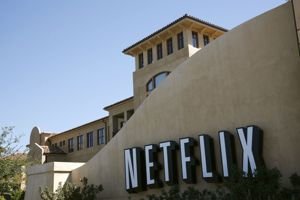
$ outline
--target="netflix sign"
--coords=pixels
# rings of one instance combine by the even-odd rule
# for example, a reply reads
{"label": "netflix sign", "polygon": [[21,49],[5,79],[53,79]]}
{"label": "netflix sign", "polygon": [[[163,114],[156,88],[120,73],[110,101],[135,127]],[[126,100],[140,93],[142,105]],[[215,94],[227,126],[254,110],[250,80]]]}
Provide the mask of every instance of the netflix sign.
{"label": "netflix sign", "polygon": [[[183,181],[189,184],[194,184],[197,182],[196,167],[200,163],[202,177],[206,182],[218,182],[230,176],[230,169],[237,164],[234,140],[234,135],[227,131],[219,131],[218,136],[218,146],[220,153],[220,158],[216,158],[214,150],[214,141],[211,136],[205,134],[201,134],[196,138],[188,137],[180,138],[178,143],[175,141],[164,141],[157,144],[149,144],[144,146],[144,148],[136,147],[129,148],[124,150],[125,178],[125,186],[127,191],[131,193],[146,190],[147,188],[158,188],[163,186],[163,182],[169,185],[174,185],[178,183],[178,173]],[[251,126],[236,128],[236,135],[240,142],[239,147],[242,151],[242,169],[246,176],[255,172],[258,166],[263,164],[262,151],[262,147],[263,131],[257,126],[253,125]],[[220,159],[222,164],[221,173],[217,172],[216,159]],[[162,154],[163,162],[159,163],[158,158],[158,154]],[[196,158],[195,151],[199,155],[200,161]],[[160,177],[160,170],[163,170],[163,177]],[[177,157],[179,150],[179,159]],[[177,163],[180,163],[180,168]]]}

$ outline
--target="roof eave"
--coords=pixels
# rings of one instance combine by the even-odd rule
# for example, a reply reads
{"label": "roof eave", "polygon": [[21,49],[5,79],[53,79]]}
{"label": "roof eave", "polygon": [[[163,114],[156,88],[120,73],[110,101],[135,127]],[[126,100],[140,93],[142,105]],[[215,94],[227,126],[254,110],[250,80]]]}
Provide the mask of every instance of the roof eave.
{"label": "roof eave", "polygon": [[205,21],[197,18],[190,15],[185,14],[185,15],[179,18],[167,25],[158,30],[142,39],[125,49],[121,52],[127,55],[134,56],[134,54],[129,52],[139,45],[146,41],[150,39],[154,36],[162,32],[180,22],[185,19],[189,19],[205,25],[215,29],[219,30],[223,32],[227,32],[228,30],[224,28],[211,23]]}
{"label": "roof eave", "polygon": [[130,97],[125,99],[124,99],[115,103],[110,105],[103,108],[104,110],[109,111],[110,109],[111,108],[115,106],[117,106],[121,104],[125,103],[129,101],[132,101],[133,100],[133,96]]}

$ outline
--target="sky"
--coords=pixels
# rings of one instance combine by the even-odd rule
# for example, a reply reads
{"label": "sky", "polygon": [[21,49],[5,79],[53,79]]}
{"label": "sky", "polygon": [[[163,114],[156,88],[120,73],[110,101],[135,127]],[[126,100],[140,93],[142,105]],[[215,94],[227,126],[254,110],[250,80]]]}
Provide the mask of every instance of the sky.
{"label": "sky", "polygon": [[108,1],[102,0],[23,0],[0,0],[0,127],[14,126],[14,135],[22,135],[20,143],[24,148],[29,142],[30,132],[34,126],[38,126],[42,131],[58,133],[108,115],[102,108],[133,95],[132,76],[134,69],[134,59],[129,56],[122,54],[122,50],[185,14],[188,14],[228,29],[232,28],[250,19],[286,2],[285,0],[249,0],[245,1],[237,0],[211,0],[207,1],[199,0],[154,0],[150,1],[136,0],[119,1],[113,0]]}

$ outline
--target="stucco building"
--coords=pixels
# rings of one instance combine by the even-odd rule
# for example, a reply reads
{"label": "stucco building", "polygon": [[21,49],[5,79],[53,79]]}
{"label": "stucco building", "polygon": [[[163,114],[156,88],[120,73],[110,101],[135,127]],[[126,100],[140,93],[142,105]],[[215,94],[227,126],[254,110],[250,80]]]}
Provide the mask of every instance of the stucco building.
{"label": "stucco building", "polygon": [[133,80],[134,96],[125,99],[105,107],[104,110],[108,112],[108,116],[71,129],[58,134],[41,132],[38,127],[34,127],[31,133],[30,142],[28,146],[30,150],[29,154],[36,162],[41,163],[59,161],[82,162],[86,162],[114,137],[134,113],[134,112],[144,100],[175,68],[185,61],[195,53],[203,48],[211,42],[227,32],[225,28],[209,23],[188,15],[184,15],[167,25],[127,48],[122,53],[132,56],[135,60],[135,70],[133,74]]}
{"label": "stucco building", "polygon": [[228,169],[233,163],[245,172],[253,171],[262,163],[271,168],[276,167],[281,171],[285,183],[293,172],[300,172],[299,147],[300,135],[300,54],[299,47],[300,5],[299,1],[289,1],[282,5],[250,20],[228,31],[220,27],[187,15],[180,18],[127,48],[122,52],[135,58],[135,70],[133,76],[133,96],[103,108],[108,112],[108,116],[58,134],[41,132],[37,127],[33,128],[30,139],[30,153],[34,159],[43,164],[33,166],[27,170],[27,181],[26,199],[39,199],[39,188],[47,186],[55,190],[59,183],[70,181],[80,185],[80,178],[87,177],[90,183],[103,185],[104,190],[98,197],[102,199],[138,199],[157,192],[170,184],[177,184],[184,189],[192,184],[200,188],[215,187],[215,176],[225,178],[230,176]]}

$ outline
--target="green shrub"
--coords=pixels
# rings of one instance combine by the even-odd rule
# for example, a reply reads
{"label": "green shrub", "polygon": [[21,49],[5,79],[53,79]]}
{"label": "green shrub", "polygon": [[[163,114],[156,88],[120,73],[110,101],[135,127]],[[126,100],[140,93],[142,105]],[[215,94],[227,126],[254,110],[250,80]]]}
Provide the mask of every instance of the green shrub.
{"label": "green shrub", "polygon": [[42,200],[92,200],[96,199],[96,194],[103,190],[103,188],[101,185],[97,186],[93,185],[94,184],[88,185],[88,179],[84,177],[81,181],[83,185],[83,187],[82,188],[73,184],[69,182],[66,182],[63,187],[60,183],[58,189],[54,192],[53,192],[46,187],[41,191],[41,195],[40,195]]}
{"label": "green shrub", "polygon": [[294,174],[290,177],[290,181],[292,185],[292,188],[287,188],[282,186],[280,182],[281,174],[278,169],[268,169],[263,167],[260,168],[252,175],[249,174],[246,178],[243,173],[236,169],[232,169],[232,176],[228,179],[225,180],[223,184],[214,190],[209,190],[205,189],[201,191],[192,187],[190,187],[185,190],[181,192],[178,187],[171,187],[168,191],[162,190],[160,194],[156,195],[154,194],[146,196],[148,200],[300,200],[300,176]]}

